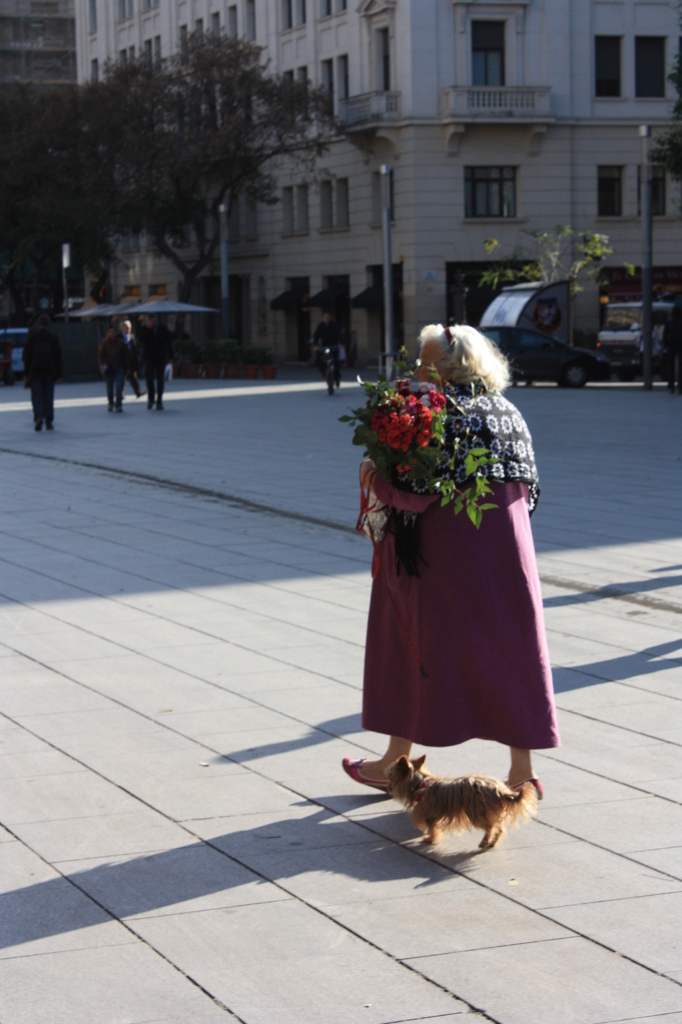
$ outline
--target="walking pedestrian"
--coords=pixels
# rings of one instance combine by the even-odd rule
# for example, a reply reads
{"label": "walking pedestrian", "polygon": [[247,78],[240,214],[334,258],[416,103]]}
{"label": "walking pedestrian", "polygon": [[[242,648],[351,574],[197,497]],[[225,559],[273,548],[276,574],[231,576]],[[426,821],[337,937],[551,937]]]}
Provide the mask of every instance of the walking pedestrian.
{"label": "walking pedestrian", "polygon": [[[128,348],[128,367],[127,378],[130,382],[136,398],[140,398],[144,393],[141,388],[139,382],[139,360],[135,340],[132,331],[132,325],[130,320],[123,320],[120,324],[121,335]],[[125,395],[125,380],[124,382],[123,392]]]}
{"label": "walking pedestrian", "polygon": [[678,394],[682,394],[682,305],[676,303],[673,307],[669,318],[665,325],[664,334],[664,343],[666,351],[668,376],[668,392],[675,393],[676,381]]}
{"label": "walking pedestrian", "polygon": [[328,310],[324,310],[322,320],[318,323],[313,336],[313,342],[317,349],[317,364],[323,373],[321,357],[323,350],[329,349],[333,360],[334,376],[337,387],[340,387],[340,348],[343,342],[343,333],[341,327]]}
{"label": "walking pedestrian", "polygon": [[497,507],[485,511],[478,531],[464,513],[455,516],[451,503],[442,507],[439,495],[389,485],[377,474],[370,459],[361,464],[361,482],[392,510],[392,526],[378,545],[379,570],[373,582],[366,645],[362,727],[391,736],[385,755],[375,760],[344,758],[343,768],[355,781],[386,791],[386,769],[401,755],[409,756],[414,742],[435,746],[457,745],[475,737],[509,745],[512,759],[507,783],[515,789],[532,780],[541,797],[543,788],[532,770],[531,749],[560,746],[545,630],[541,589],[529,519],[540,495],[531,438],[521,414],[501,393],[511,380],[505,358],[485,337],[470,326],[454,326],[447,334],[439,324],[421,331],[421,381],[428,384],[434,366],[445,393],[457,411],[446,427],[445,450],[457,454],[453,472],[445,460],[442,473],[460,489],[467,486],[466,452],[471,445],[487,447],[497,459],[488,469],[493,493],[485,498]]}
{"label": "walking pedestrian", "polygon": [[46,314],[41,314],[38,319],[36,328],[29,332],[23,351],[23,357],[26,385],[31,387],[31,392],[35,431],[41,431],[44,421],[47,430],[53,430],[54,412],[54,382],[60,382],[63,374],[61,345],[57,336],[50,331],[50,317]]}
{"label": "walking pedestrian", "polygon": [[99,348],[99,360],[100,370],[106,382],[108,403],[108,411],[112,412],[115,408],[117,413],[122,413],[122,403],[123,385],[128,365],[128,349],[121,333],[112,324]]}
{"label": "walking pedestrian", "polygon": [[140,339],[144,348],[148,400],[147,405],[148,410],[153,409],[156,396],[156,407],[160,412],[164,408],[162,399],[163,395],[165,368],[168,363],[172,361],[172,339],[171,334],[167,327],[161,323],[156,315],[149,315],[146,319],[146,324],[140,332]]}

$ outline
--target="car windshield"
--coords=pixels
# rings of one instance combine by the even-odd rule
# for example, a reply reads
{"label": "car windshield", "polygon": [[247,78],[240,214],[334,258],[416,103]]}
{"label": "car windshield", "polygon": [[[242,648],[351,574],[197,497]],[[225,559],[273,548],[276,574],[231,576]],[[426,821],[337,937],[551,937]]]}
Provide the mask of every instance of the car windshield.
{"label": "car windshield", "polygon": [[632,324],[641,324],[642,307],[630,306],[610,306],[608,309],[603,329],[607,331],[630,331]]}

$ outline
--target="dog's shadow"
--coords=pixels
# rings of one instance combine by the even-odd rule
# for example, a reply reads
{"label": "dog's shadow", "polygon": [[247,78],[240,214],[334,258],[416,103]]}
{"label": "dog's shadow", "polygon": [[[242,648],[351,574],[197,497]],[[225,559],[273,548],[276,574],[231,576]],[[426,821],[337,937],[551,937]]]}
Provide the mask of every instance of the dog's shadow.
{"label": "dog's shadow", "polygon": [[[369,814],[346,817],[334,809],[305,801],[293,804],[287,816],[267,815],[268,821],[240,829],[214,832],[203,822],[185,823],[201,832],[202,838],[176,848],[148,854],[109,857],[88,866],[63,866],[64,877],[55,877],[4,893],[0,929],[0,947],[9,948],[105,923],[113,918],[128,919],[230,907],[279,899],[287,892],[311,902],[344,902],[349,889],[366,891],[367,897],[384,887],[394,891],[396,882],[401,892],[436,890],[451,883],[453,871],[464,873],[480,851],[451,852],[451,836],[438,847],[424,845],[408,814],[394,803],[395,813],[373,814],[374,805],[386,798],[370,797]],[[359,796],[358,810],[369,801]],[[229,819],[215,819],[224,828]]]}

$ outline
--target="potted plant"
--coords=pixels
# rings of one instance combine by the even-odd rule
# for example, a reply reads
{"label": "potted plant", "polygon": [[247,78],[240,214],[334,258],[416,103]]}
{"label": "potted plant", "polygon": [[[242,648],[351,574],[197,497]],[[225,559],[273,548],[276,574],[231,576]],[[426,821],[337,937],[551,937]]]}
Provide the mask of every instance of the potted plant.
{"label": "potted plant", "polygon": [[187,349],[187,353],[183,368],[185,377],[194,379],[198,377],[200,367],[203,361],[203,356],[200,347],[189,339],[186,341]]}
{"label": "potted plant", "polygon": [[209,340],[204,347],[203,354],[205,361],[205,376],[209,379],[216,379],[219,377],[221,364],[223,360],[223,342],[215,340]]}
{"label": "potted plant", "polygon": [[240,343],[234,339],[224,339],[220,343],[223,347],[224,375],[225,379],[233,379],[238,376],[239,368],[242,362],[242,353]]}
{"label": "potted plant", "polygon": [[267,348],[262,348],[260,351],[260,363],[262,367],[264,379],[271,380],[276,377],[277,367],[274,361],[274,357],[271,349]]}
{"label": "potted plant", "polygon": [[260,353],[258,349],[253,347],[248,347],[243,350],[243,356],[245,375],[247,379],[257,379],[260,362]]}

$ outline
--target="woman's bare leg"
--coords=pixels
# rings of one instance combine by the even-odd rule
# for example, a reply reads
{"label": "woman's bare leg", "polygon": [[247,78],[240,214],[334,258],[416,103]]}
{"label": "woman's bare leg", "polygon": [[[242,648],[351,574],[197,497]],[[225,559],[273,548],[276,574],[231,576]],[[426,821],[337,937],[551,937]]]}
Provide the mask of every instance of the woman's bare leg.
{"label": "woman's bare leg", "polygon": [[412,748],[412,741],[399,737],[392,736],[390,739],[388,749],[381,759],[377,760],[366,760],[360,769],[362,776],[369,779],[380,780],[385,780],[386,776],[386,770],[390,764],[403,755],[409,756]]}
{"label": "woman's bare leg", "polygon": [[511,786],[517,785],[531,778],[533,774],[531,759],[531,751],[518,748],[510,747],[511,759],[511,765],[507,782]]}

